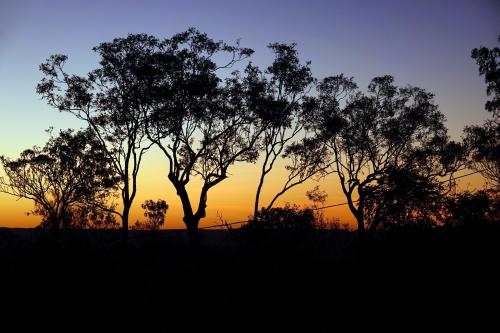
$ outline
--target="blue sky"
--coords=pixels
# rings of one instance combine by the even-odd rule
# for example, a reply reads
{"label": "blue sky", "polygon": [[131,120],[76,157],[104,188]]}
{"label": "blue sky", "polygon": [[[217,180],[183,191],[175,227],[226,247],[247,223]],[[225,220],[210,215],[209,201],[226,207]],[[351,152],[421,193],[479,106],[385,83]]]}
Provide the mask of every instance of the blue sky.
{"label": "blue sky", "polygon": [[473,60],[469,58],[471,48],[483,45],[494,45],[500,30],[500,1],[210,1],[2,1],[0,8],[0,138],[2,153],[12,155],[34,144],[42,144],[46,137],[44,130],[50,126],[61,127],[79,126],[72,117],[49,109],[35,92],[35,86],[41,77],[37,66],[52,53],[69,54],[68,71],[82,74],[95,66],[96,58],[91,49],[100,42],[131,33],[144,32],[165,38],[194,25],[214,38],[232,41],[241,38],[242,45],[255,48],[254,62],[265,65],[271,57],[265,46],[271,42],[297,42],[303,60],[311,60],[315,75],[321,77],[342,72],[354,77],[364,87],[374,75],[393,74],[398,83],[419,85],[435,93],[442,110],[447,116],[451,133],[457,137],[465,124],[481,121],[486,115],[482,107],[485,99],[484,86]]}

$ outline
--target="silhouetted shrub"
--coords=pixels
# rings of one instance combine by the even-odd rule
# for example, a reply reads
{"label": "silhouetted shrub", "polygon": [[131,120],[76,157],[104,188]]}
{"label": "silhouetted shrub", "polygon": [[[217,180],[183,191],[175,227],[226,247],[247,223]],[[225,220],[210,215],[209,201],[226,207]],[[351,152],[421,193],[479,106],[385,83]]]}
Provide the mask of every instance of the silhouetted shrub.
{"label": "silhouetted shrub", "polygon": [[438,180],[429,178],[420,174],[411,169],[399,168],[395,168],[389,170],[381,176],[378,182],[375,186],[367,186],[363,193],[365,198],[364,207],[364,212],[365,220],[371,231],[405,227],[426,228],[433,227],[439,219],[443,206],[443,199],[445,198],[446,186]]}
{"label": "silhouetted shrub", "polygon": [[490,222],[498,222],[500,215],[500,198],[498,193],[494,191],[481,190],[476,192],[463,192],[447,198],[446,207],[446,215],[443,223],[448,226],[476,226],[483,225]]}
{"label": "silhouetted shrub", "polygon": [[[108,229],[118,229],[120,225],[116,219],[116,214],[110,211],[105,210],[95,206],[89,207],[80,207],[73,209],[69,212],[68,217],[69,221],[65,224],[68,228],[79,229],[99,230]],[[115,207],[111,207],[114,209]]]}
{"label": "silhouetted shrub", "polygon": [[266,212],[261,211],[258,216],[260,217],[255,221],[251,221],[246,225],[241,228],[243,229],[271,230],[288,231],[298,231],[315,230],[315,217],[311,209],[302,209],[297,205],[286,204],[284,207],[271,208]]}
{"label": "silhouetted shrub", "polygon": [[272,208],[266,211],[262,210],[258,215],[258,219],[250,220],[248,224],[244,225],[241,229],[241,235],[248,241],[255,243],[266,243],[270,240],[276,246],[291,243],[296,246],[298,242],[307,238],[315,229],[315,217],[312,210],[307,208],[303,209],[296,205],[287,204],[283,207]]}
{"label": "silhouetted shrub", "polygon": [[146,221],[136,221],[134,226],[131,226],[133,230],[159,231],[160,227],[164,225],[165,215],[169,207],[165,200],[158,199],[156,202],[152,200],[146,200],[141,206],[144,211],[144,216],[147,218]]}

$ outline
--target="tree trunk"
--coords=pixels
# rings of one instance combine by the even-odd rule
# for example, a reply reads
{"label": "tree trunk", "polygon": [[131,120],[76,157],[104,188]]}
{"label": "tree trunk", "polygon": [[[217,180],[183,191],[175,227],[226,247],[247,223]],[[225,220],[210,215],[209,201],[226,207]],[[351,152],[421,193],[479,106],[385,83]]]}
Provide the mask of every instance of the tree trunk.
{"label": "tree trunk", "polygon": [[376,216],[373,221],[369,226],[368,231],[368,236],[371,237],[376,233],[378,227],[381,223],[383,218]]}
{"label": "tree trunk", "polygon": [[198,248],[200,244],[198,225],[200,218],[194,215],[189,196],[186,190],[184,185],[176,179],[174,175],[169,175],[169,179],[173,184],[176,189],[177,194],[181,200],[184,215],[183,220],[186,226],[189,244],[194,248]]}
{"label": "tree trunk", "polygon": [[258,186],[256,192],[255,200],[254,205],[254,221],[256,222],[258,218],[259,210],[259,206],[260,196],[264,180],[264,178],[265,174],[263,173],[260,178]]}
{"label": "tree trunk", "polygon": [[128,244],[128,233],[129,219],[130,205],[128,202],[124,207],[122,217],[122,241],[125,243],[123,244]]}
{"label": "tree trunk", "polygon": [[59,218],[56,216],[52,216],[49,218],[50,222],[49,229],[51,230],[49,238],[50,237],[53,239],[51,240],[55,242],[58,240],[59,236]]}
{"label": "tree trunk", "polygon": [[200,241],[198,225],[199,223],[199,219],[198,219],[193,216],[189,217],[185,216],[184,219],[187,229],[188,239],[190,246],[194,249],[198,249],[200,246]]}
{"label": "tree trunk", "polygon": [[358,235],[360,240],[363,240],[365,237],[365,232],[364,219],[361,212],[355,215],[357,221],[358,227]]}
{"label": "tree trunk", "polygon": [[365,238],[365,229],[363,213],[362,208],[363,210],[363,203],[360,201],[357,209],[354,205],[354,203],[351,197],[346,194],[348,201],[348,205],[351,211],[356,219],[358,228],[357,230],[359,239],[362,240]]}

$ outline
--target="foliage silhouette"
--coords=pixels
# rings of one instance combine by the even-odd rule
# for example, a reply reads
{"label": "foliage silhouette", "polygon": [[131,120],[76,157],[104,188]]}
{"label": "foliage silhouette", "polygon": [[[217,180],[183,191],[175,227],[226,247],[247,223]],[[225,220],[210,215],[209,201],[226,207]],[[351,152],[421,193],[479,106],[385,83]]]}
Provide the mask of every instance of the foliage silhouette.
{"label": "foliage silhouette", "polygon": [[151,72],[151,57],[160,42],[156,39],[142,33],[121,38],[117,38],[110,42],[100,44],[92,49],[100,56],[99,67],[84,76],[70,75],[64,71],[64,65],[67,59],[66,55],[53,55],[39,67],[45,76],[37,87],[37,91],[47,103],[62,112],[69,112],[88,124],[112,163],[114,170],[120,177],[119,187],[121,192],[122,212],[118,213],[122,221],[123,238],[126,242],[128,235],[128,222],[130,209],[137,192],[137,177],[143,156],[152,145],[147,140],[144,130],[144,110],[151,107],[150,88]]}
{"label": "foliage silhouette", "polygon": [[467,126],[464,130],[465,135],[464,140],[470,154],[471,167],[475,170],[480,171],[484,178],[491,184],[494,189],[500,190],[500,122],[496,119],[492,119],[485,121],[483,125],[477,125]]}
{"label": "foliage silhouette", "polygon": [[483,226],[488,223],[498,223],[500,220],[500,199],[498,192],[489,190],[479,190],[481,191],[471,192],[467,191],[449,196],[446,199],[444,224],[453,227],[477,227]]}
{"label": "foliage silhouette", "polygon": [[120,225],[116,219],[116,205],[111,205],[106,209],[101,208],[103,204],[97,204],[93,203],[93,204],[81,207],[71,208],[68,215],[70,220],[69,228],[78,229],[101,230],[118,229]]}
{"label": "foliage silhouette", "polygon": [[[443,115],[434,103],[432,94],[420,88],[410,86],[401,88],[394,85],[393,76],[375,77],[369,85],[367,93],[362,93],[352,79],[341,75],[324,78],[318,85],[318,97],[310,97],[306,103],[310,119],[309,124],[327,142],[333,161],[333,168],[339,179],[342,191],[347,199],[348,205],[356,219],[360,237],[364,236],[366,226],[372,233],[379,227],[387,211],[396,213],[399,208],[405,209],[408,203],[400,199],[397,210],[391,202],[394,194],[399,192],[408,193],[397,179],[399,173],[406,173],[405,177],[411,177],[414,184],[426,184],[419,189],[426,189],[424,193],[415,193],[407,198],[421,198],[426,193],[434,195],[438,193],[444,195],[454,185],[450,177],[462,164],[463,146],[448,139]],[[450,181],[447,187],[437,186],[439,178],[449,175]],[[435,185],[432,190],[427,189],[431,184]],[[414,192],[419,187],[410,189]]]}
{"label": "foliage silhouette", "polygon": [[275,207],[268,209],[262,209],[258,214],[258,219],[253,218],[248,221],[248,223],[242,226],[240,231],[243,240],[246,240],[253,244],[266,247],[269,246],[268,242],[272,243],[271,247],[292,248],[299,247],[301,243],[307,241],[317,226],[314,212],[308,208],[303,209],[296,205],[287,204],[282,207]]}
{"label": "foliage silhouette", "polygon": [[374,233],[377,228],[386,230],[397,227],[405,227],[417,225],[421,227],[431,227],[440,222],[444,201],[449,190],[449,183],[444,184],[436,179],[436,177],[427,177],[411,169],[401,168],[394,169],[385,171],[376,184],[367,185],[364,191],[365,196],[364,207],[364,214],[371,233]]}
{"label": "foliage silhouette", "polygon": [[[476,169],[482,168],[485,176],[498,184],[498,71],[498,48],[488,49],[484,47],[471,51],[487,84],[487,93],[494,96],[485,106],[495,117],[485,125],[466,128],[466,147],[449,139],[442,114],[434,103],[432,94],[418,87],[397,87],[392,76],[375,77],[370,83],[367,92],[360,91],[353,79],[340,75],[326,78],[318,82],[312,76],[309,61],[301,65],[295,44],[269,43],[275,61],[264,71],[249,62],[242,73],[233,68],[252,55],[254,50],[214,40],[193,27],[164,40],[145,34],[134,34],[99,45],[93,49],[100,57],[99,67],[85,76],[69,75],[64,70],[66,55],[54,55],[39,67],[45,76],[37,87],[37,91],[49,104],[86,122],[118,177],[123,207],[121,213],[123,236],[127,240],[130,209],[137,192],[137,177],[144,154],[155,144],[163,154],[168,164],[168,177],[182,203],[185,224],[192,244],[199,244],[198,224],[205,217],[209,190],[228,177],[230,166],[237,162],[256,162],[263,153],[254,205],[254,220],[267,213],[284,193],[311,178],[336,173],[350,209],[357,221],[359,234],[364,235],[366,228],[371,234],[380,228],[418,223],[432,225],[438,220],[444,196],[455,186],[451,176],[464,164],[463,157],[467,148]],[[114,226],[115,220],[109,215],[117,206],[106,207],[101,203],[94,211],[89,207],[67,209],[68,219],[97,228]],[[283,186],[259,212],[259,207],[265,180],[280,157],[286,160],[287,177]],[[197,202],[187,190],[192,178],[201,178],[202,182]],[[150,226],[159,228],[159,219]],[[314,86],[317,91],[316,96],[310,93]],[[449,176],[447,184],[440,180]]]}
{"label": "foliage silhouette", "polygon": [[144,215],[147,219],[143,222],[137,220],[132,229],[136,230],[159,231],[164,224],[165,220],[165,216],[169,207],[165,200],[160,199],[156,201],[150,200],[146,200],[141,206],[144,211]]}
{"label": "foliage silhouette", "polygon": [[258,219],[260,199],[266,176],[271,172],[276,161],[281,157],[290,161],[286,168],[289,173],[286,181],[282,187],[260,211],[264,213],[271,209],[278,198],[290,189],[302,183],[323,171],[326,167],[324,162],[325,152],[322,145],[319,141],[308,137],[304,122],[303,109],[301,105],[302,100],[311,90],[314,79],[311,74],[310,63],[300,64],[295,44],[284,44],[274,43],[267,46],[273,51],[275,57],[273,63],[263,72],[257,67],[250,64],[246,70],[246,84],[248,88],[248,103],[257,115],[262,131],[262,136],[259,142],[259,149],[263,155],[259,180],[256,191],[254,206],[254,218]]}
{"label": "foliage silhouette", "polygon": [[301,209],[300,206],[287,204],[283,207],[277,207],[265,211],[261,211],[261,218],[258,223],[252,222],[243,227],[246,228],[260,228],[261,225],[263,229],[270,230],[282,230],[301,231],[314,229],[314,216],[311,209]]}
{"label": "foliage silhouette", "polygon": [[[147,114],[146,131],[149,139],[163,152],[168,164],[168,177],[181,201],[184,214],[183,220],[187,228],[190,241],[195,247],[199,242],[198,223],[205,216],[209,190],[227,178],[229,167],[236,162],[255,161],[258,154],[255,145],[260,133],[253,116],[244,100],[244,89],[239,72],[233,72],[224,80],[220,79],[221,72],[226,71],[252,54],[253,50],[215,40],[192,28],[162,42],[157,58],[156,68],[160,79],[155,82],[155,106]],[[194,203],[187,189],[192,177],[199,177],[202,181],[198,202]],[[224,63],[219,65],[216,60]]]}
{"label": "foliage silhouette", "polygon": [[325,203],[329,195],[324,191],[320,189],[319,185],[316,185],[314,188],[306,192],[306,197],[313,203],[312,207],[315,220],[315,224],[318,229],[326,229],[327,225],[327,221],[326,221],[324,216],[324,212],[321,208]]}
{"label": "foliage silhouette", "polygon": [[492,95],[492,99],[488,101],[485,106],[486,110],[492,113],[492,118],[487,120],[483,125],[466,126],[465,131],[465,141],[468,145],[471,161],[471,166],[476,170],[481,170],[481,174],[491,183],[494,189],[500,190],[500,96],[500,48],[497,47],[489,49],[481,46],[481,48],[472,50],[472,56],[476,61],[479,67],[479,73],[484,76],[487,87],[486,91],[488,96]]}
{"label": "foliage silhouette", "polygon": [[34,214],[42,216],[41,226],[56,230],[63,227],[111,224],[112,218],[108,215],[114,211],[114,205],[107,204],[115,188],[118,180],[111,165],[112,163],[98,141],[94,138],[91,130],[78,131],[68,130],[60,132],[58,137],[52,136],[43,148],[35,147],[23,151],[18,159],[12,160],[4,156],[0,156],[0,160],[7,178],[0,178],[0,191],[22,198],[33,200],[35,204]]}
{"label": "foliage silhouette", "polygon": [[[479,67],[479,71],[480,75],[484,75],[484,79],[487,87],[486,91],[488,96],[492,96],[492,99],[486,102],[485,106],[486,110],[493,113],[497,117],[499,116],[498,112],[500,112],[500,47],[495,47],[490,49],[485,47],[472,49],[471,57],[476,60]],[[500,43],[500,34],[497,39]]]}

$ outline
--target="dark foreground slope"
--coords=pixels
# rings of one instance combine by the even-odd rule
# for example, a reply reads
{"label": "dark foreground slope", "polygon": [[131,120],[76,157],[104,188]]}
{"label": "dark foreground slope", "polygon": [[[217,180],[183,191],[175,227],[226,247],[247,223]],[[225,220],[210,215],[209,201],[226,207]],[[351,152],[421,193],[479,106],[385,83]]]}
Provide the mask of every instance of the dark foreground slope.
{"label": "dark foreground slope", "polygon": [[316,232],[308,235],[286,234],[247,235],[207,232],[203,234],[204,246],[198,251],[190,250],[180,235],[166,234],[155,237],[142,233],[133,234],[131,246],[120,245],[118,234],[73,232],[62,234],[56,244],[47,236],[34,231],[0,230],[0,274],[2,311],[0,325],[10,331],[32,330],[95,331],[182,331],[215,329],[219,331],[286,331],[325,332],[381,328],[402,331],[426,331],[471,325],[477,329],[494,321],[497,315],[498,279],[499,228],[490,226],[472,230],[459,229],[418,232],[414,230],[393,232],[361,246],[353,234],[346,232]]}

